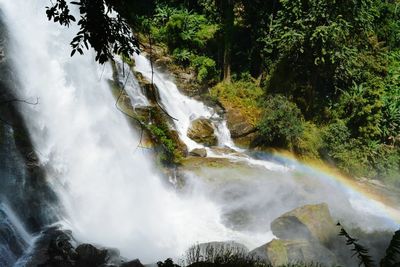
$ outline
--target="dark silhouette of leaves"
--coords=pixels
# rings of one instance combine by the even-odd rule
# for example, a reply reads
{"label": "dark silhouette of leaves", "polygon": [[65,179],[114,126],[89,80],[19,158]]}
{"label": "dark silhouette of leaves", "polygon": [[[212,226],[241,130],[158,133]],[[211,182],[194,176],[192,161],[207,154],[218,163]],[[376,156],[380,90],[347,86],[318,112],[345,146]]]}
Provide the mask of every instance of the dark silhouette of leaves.
{"label": "dark silhouette of leaves", "polygon": [[[46,12],[48,19],[67,27],[71,25],[72,22],[76,22],[80,29],[76,36],[71,42],[72,50],[71,57],[77,52],[82,55],[83,49],[91,47],[96,51],[96,60],[100,63],[105,63],[108,59],[113,58],[113,54],[121,54],[127,56],[133,55],[133,53],[138,52],[138,41],[133,35],[130,27],[126,21],[116,12],[117,1],[111,0],[87,0],[73,1],[69,4],[64,0],[56,0],[56,3],[51,6],[46,8]],[[71,15],[70,4],[78,6],[80,17],[78,21]]]}
{"label": "dark silhouette of leaves", "polygon": [[359,261],[359,266],[372,267],[376,266],[375,265],[370,255],[368,255],[368,249],[364,247],[360,244],[358,243],[358,239],[356,239],[350,236],[347,232],[341,225],[342,224],[338,223],[337,226],[341,227],[341,229],[339,235],[345,237],[346,241],[346,245],[351,246],[353,246],[352,251],[354,252],[353,256],[357,256],[357,257]]}
{"label": "dark silhouette of leaves", "polygon": [[391,267],[396,265],[394,264],[399,264],[400,250],[400,230],[399,230],[395,232],[394,236],[393,236],[388,248],[387,248],[385,257],[382,259],[381,263],[381,267]]}

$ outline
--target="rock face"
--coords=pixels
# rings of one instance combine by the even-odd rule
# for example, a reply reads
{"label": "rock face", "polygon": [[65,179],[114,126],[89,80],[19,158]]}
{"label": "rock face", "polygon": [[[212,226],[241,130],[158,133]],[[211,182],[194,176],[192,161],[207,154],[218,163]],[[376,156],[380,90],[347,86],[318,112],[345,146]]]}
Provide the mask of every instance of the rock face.
{"label": "rock face", "polygon": [[60,267],[95,267],[99,266],[128,267],[144,267],[139,260],[127,261],[121,257],[118,250],[106,248],[98,248],[90,244],[81,244],[75,249],[73,245],[72,232],[59,230],[55,227],[51,227],[42,232],[36,243],[34,248],[30,255],[27,256],[24,266]]}
{"label": "rock face", "polygon": [[147,98],[150,102],[151,104],[155,104],[159,99],[159,95],[158,88],[144,77],[141,73],[137,72],[135,72],[135,76],[137,79],[141,87],[142,87]]}
{"label": "rock face", "polygon": [[217,144],[217,137],[216,137],[214,132],[214,128],[211,122],[207,119],[203,118],[200,118],[193,121],[188,131],[188,137],[197,142],[203,144],[207,146],[213,146]]}
{"label": "rock face", "polygon": [[316,242],[310,242],[307,240],[279,240],[275,239],[270,242],[256,249],[251,252],[255,256],[268,261],[274,266],[280,266],[285,265],[292,262],[316,262],[316,261],[330,265],[336,262],[336,258],[334,254],[326,248],[320,244]]}
{"label": "rock face", "polygon": [[207,157],[207,152],[205,148],[198,148],[191,150],[189,154],[190,156],[201,157]]}
{"label": "rock face", "polygon": [[337,263],[337,259],[332,249],[337,240],[338,230],[335,223],[330,214],[327,204],[322,203],[314,205],[306,205],[293,210],[282,215],[276,219],[271,224],[271,229],[274,235],[279,238],[272,241],[250,252],[256,256],[271,262],[273,266],[279,266],[287,264],[291,262],[319,262],[329,266]]}
{"label": "rock face", "polygon": [[322,244],[327,245],[337,236],[337,231],[336,224],[330,214],[327,204],[323,204],[311,205],[307,205],[296,209],[282,215],[271,223],[271,229],[275,236],[281,239],[295,239],[316,240]]}

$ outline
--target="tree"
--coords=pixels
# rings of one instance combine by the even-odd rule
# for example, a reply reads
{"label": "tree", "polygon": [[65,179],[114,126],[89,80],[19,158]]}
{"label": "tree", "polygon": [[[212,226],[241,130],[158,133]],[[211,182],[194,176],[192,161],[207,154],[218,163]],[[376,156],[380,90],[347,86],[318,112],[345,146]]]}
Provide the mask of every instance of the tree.
{"label": "tree", "polygon": [[[109,0],[79,0],[68,3],[66,0],[58,0],[53,4],[45,9],[48,19],[57,22],[61,25],[68,27],[74,22],[81,28],[71,43],[72,48],[71,57],[77,52],[83,55],[83,49],[91,47],[96,51],[96,60],[100,63],[105,63],[108,59],[113,58],[113,54],[121,54],[129,56],[138,51],[138,41],[133,35],[130,27],[126,21],[116,12],[121,6],[121,1]],[[77,21],[74,15],[71,14],[71,5],[75,5],[79,10],[80,19]]]}
{"label": "tree", "polygon": [[232,44],[233,40],[234,20],[234,0],[217,0],[220,10],[222,17],[222,26],[224,38],[223,66],[223,78],[224,82],[231,83],[231,64]]}
{"label": "tree", "polygon": [[327,104],[325,100],[335,98],[339,88],[344,89],[351,85],[354,77],[351,72],[358,52],[368,44],[369,35],[373,27],[374,16],[377,12],[374,0],[337,1],[311,0],[279,0],[280,9],[271,24],[271,33],[265,35],[264,40],[266,52],[272,59],[276,61],[275,70],[271,77],[268,89],[272,91],[288,90],[284,92],[293,95],[295,100],[307,117],[311,116]]}

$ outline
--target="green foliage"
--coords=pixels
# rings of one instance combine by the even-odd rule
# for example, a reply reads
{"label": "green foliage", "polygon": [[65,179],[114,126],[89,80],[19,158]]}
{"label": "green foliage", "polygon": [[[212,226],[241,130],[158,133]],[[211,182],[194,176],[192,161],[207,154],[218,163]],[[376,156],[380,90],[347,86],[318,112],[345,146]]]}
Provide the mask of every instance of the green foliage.
{"label": "green foliage", "polygon": [[395,145],[396,143],[396,138],[400,138],[400,50],[389,52],[388,57],[389,64],[388,65],[388,74],[386,78],[385,85],[385,93],[383,97],[383,106],[382,110],[383,114],[383,117],[381,125],[382,135],[383,140],[388,144]]}
{"label": "green foliage", "polygon": [[162,148],[162,153],[160,157],[161,162],[168,164],[175,163],[179,163],[182,158],[182,154],[181,153],[178,149],[177,145],[171,135],[167,125],[165,124],[158,125],[152,124],[148,124],[147,128],[151,134],[161,146]]}
{"label": "green foliage", "polygon": [[261,120],[257,126],[259,133],[258,141],[264,145],[268,145],[293,148],[298,142],[299,137],[302,135],[304,129],[303,118],[300,111],[296,105],[285,97],[280,95],[276,95],[267,97],[266,101],[265,101]]}
{"label": "green foliage", "polygon": [[191,62],[191,67],[192,65],[195,69],[197,73],[197,79],[199,82],[203,82],[207,80],[211,80],[216,77],[217,72],[216,68],[216,64],[214,60],[208,57],[204,56],[193,56]]}
{"label": "green foliage", "polygon": [[377,34],[380,40],[384,40],[386,45],[392,50],[400,47],[400,22],[399,1],[397,0],[393,1],[378,1],[379,7],[379,15],[376,21],[375,27],[374,27]]}
{"label": "green foliage", "polygon": [[247,118],[248,122],[255,125],[259,119],[261,113],[261,109],[260,102],[264,93],[262,89],[258,86],[254,80],[250,79],[241,80],[235,81],[229,84],[225,83],[220,83],[213,87],[210,92],[211,97],[215,98],[223,104],[227,108],[234,108],[238,112]]}
{"label": "green foliage", "polygon": [[204,49],[208,41],[213,38],[218,29],[217,24],[211,24],[209,20],[203,15],[191,12],[186,9],[176,9],[165,6],[156,8],[156,16],[155,14],[157,24],[160,28],[156,33],[156,35],[159,39],[167,44],[170,51],[172,51],[177,48],[188,48],[196,50]]}
{"label": "green foliage", "polygon": [[362,84],[358,85],[354,83],[352,87],[347,91],[344,91],[339,101],[339,105],[341,109],[341,118],[347,118],[348,124],[353,130],[353,136],[358,136],[369,139],[375,139],[381,135],[380,125],[382,117],[382,108],[383,104],[382,97],[383,90],[382,85],[379,81],[375,83],[375,87],[366,86]]}
{"label": "green foliage", "polygon": [[[210,94],[211,98],[218,101],[225,107],[243,114],[245,119],[259,129],[261,144],[291,149],[304,157],[315,159],[322,158],[334,164],[347,173],[362,176],[380,178],[394,184],[399,184],[400,108],[400,1],[357,0],[345,1],[304,0],[280,0],[274,1],[246,0],[234,1],[234,26],[229,29],[231,40],[231,60],[232,84],[218,83],[223,65],[225,32],[224,16],[228,11],[222,1],[206,0],[173,1],[161,0],[138,1],[132,0],[114,8],[124,13],[139,32],[144,32],[168,49],[175,63],[196,72],[197,82],[194,86],[211,87]],[[167,148],[172,151],[171,144],[164,139]]]}
{"label": "green foliage", "polygon": [[296,153],[305,158],[310,159],[316,160],[320,159],[320,151],[323,146],[323,142],[321,130],[314,124],[310,122],[305,122],[304,127],[303,125],[304,130],[299,137],[294,149],[295,149]]}
{"label": "green foliage", "polygon": [[[138,50],[138,44],[137,39],[133,35],[129,26],[125,19],[119,14],[113,14],[120,6],[115,1],[109,0],[103,0],[91,1],[79,0],[69,3],[65,0],[56,0],[55,3],[51,2],[51,6],[46,8],[46,12],[48,19],[67,27],[74,23],[79,27],[79,31],[71,42],[72,52],[71,57],[77,52],[82,55],[84,49],[89,49],[89,45],[96,51],[96,61],[103,64],[109,59],[113,58],[114,54],[123,54],[129,57]],[[70,5],[75,5],[79,7],[79,17],[78,22],[70,11]]]}

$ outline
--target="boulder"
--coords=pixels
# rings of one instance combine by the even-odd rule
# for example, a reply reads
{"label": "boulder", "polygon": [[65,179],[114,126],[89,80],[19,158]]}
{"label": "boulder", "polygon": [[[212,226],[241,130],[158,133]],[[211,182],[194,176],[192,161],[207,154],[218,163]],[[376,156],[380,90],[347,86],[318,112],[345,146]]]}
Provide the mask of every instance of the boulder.
{"label": "boulder", "polygon": [[323,203],[322,204],[310,205],[306,205],[286,213],[274,220],[271,224],[271,230],[275,236],[281,239],[288,239],[292,240],[295,239],[316,240],[322,244],[328,246],[330,242],[336,238],[338,231],[336,224],[330,214],[327,204]]}
{"label": "boulder", "polygon": [[83,266],[81,267],[90,266],[98,266],[102,264],[107,262],[107,251],[105,250],[99,249],[90,244],[81,244],[75,250],[78,256],[77,257],[77,266]]}
{"label": "boulder", "polygon": [[197,142],[203,144],[207,146],[212,146],[217,145],[217,138],[214,132],[214,128],[212,123],[208,119],[202,118],[200,118],[193,121],[188,131],[188,137]]}
{"label": "boulder", "polygon": [[255,127],[254,123],[250,122],[248,118],[237,110],[231,107],[227,107],[226,110],[226,116],[228,129],[230,130],[232,139],[233,138],[239,138],[244,137],[256,131],[256,127]]}
{"label": "boulder", "polygon": [[191,156],[200,157],[207,157],[207,152],[205,148],[196,148],[191,151],[190,151],[189,155]]}
{"label": "boulder", "polygon": [[282,266],[294,262],[304,262],[306,263],[317,262],[325,264],[329,266],[337,262],[335,255],[330,251],[316,241],[302,240],[279,240],[275,239],[270,242],[250,252],[251,255],[258,258],[269,261],[273,266]]}

